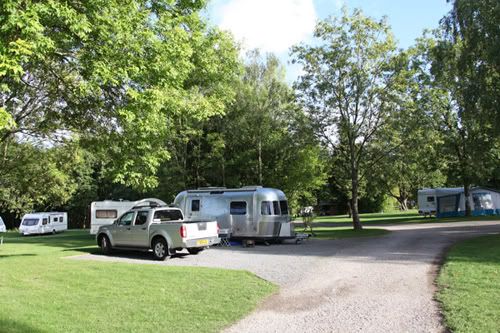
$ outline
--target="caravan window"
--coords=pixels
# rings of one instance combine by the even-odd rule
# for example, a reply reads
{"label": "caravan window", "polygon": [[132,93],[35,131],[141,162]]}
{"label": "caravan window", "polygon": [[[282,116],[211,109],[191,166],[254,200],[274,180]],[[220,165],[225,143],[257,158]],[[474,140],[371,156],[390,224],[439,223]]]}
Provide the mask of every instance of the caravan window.
{"label": "caravan window", "polygon": [[63,217],[62,215],[59,219],[59,222],[61,223],[65,222],[63,221]]}
{"label": "caravan window", "polygon": [[230,214],[233,215],[246,215],[246,211],[247,203],[244,201],[235,201],[230,203]]}
{"label": "caravan window", "polygon": [[56,217],[54,217],[53,222],[58,222],[58,218]]}
{"label": "caravan window", "polygon": [[103,209],[99,210],[96,210],[95,214],[96,216],[96,218],[103,218],[107,219],[112,218],[116,218],[117,216],[117,210],[108,210]]}
{"label": "caravan window", "polygon": [[47,218],[43,218],[42,223],[44,225],[46,225],[48,223],[48,219]]}
{"label": "caravan window", "polygon": [[280,215],[280,205],[278,201],[273,201],[273,208],[274,214],[272,215]]}
{"label": "caravan window", "polygon": [[271,206],[271,202],[269,201],[264,201],[262,202],[261,203],[261,215],[272,215]]}
{"label": "caravan window", "polygon": [[434,202],[435,201],[435,197],[433,196],[428,196],[427,198],[427,202]]}
{"label": "caravan window", "polygon": [[32,219],[24,219],[22,223],[22,225],[27,226],[34,226],[38,224],[39,223],[39,219],[35,219],[31,218]]}
{"label": "caravan window", "polygon": [[288,205],[286,200],[284,200],[280,201],[281,216],[282,215],[286,215],[290,214],[288,212]]}
{"label": "caravan window", "polygon": [[200,211],[200,200],[192,200],[191,203],[191,210],[192,212],[196,211]]}

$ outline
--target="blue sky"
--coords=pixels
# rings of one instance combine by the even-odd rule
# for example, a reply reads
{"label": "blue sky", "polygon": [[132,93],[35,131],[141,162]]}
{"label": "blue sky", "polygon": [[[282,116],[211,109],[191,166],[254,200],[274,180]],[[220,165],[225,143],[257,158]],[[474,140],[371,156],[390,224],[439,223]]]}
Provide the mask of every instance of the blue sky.
{"label": "blue sky", "polygon": [[344,4],[350,9],[361,8],[366,15],[378,19],[385,15],[401,48],[405,48],[411,46],[416,38],[422,35],[423,30],[427,28],[431,29],[437,27],[441,18],[449,11],[450,5],[444,0],[317,0],[212,0],[209,4],[206,14],[211,22],[226,30],[232,32],[236,39],[247,49],[258,48],[265,52],[275,53],[287,67],[287,81],[292,82],[300,72],[300,68],[287,64],[289,60],[289,47],[295,44],[309,41],[316,22],[329,16],[339,15],[341,9]]}

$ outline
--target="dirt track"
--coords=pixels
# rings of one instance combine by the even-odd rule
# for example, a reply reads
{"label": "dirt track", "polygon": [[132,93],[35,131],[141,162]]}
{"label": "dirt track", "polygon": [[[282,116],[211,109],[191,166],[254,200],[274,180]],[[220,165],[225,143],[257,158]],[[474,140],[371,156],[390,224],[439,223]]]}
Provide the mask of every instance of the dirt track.
{"label": "dirt track", "polygon": [[254,248],[235,247],[209,250],[197,256],[182,255],[162,263],[151,261],[147,255],[129,255],[108,257],[96,255],[82,255],[74,258],[112,261],[121,261],[151,264],[220,267],[234,269],[246,269],[281,286],[280,292],[266,300],[257,310],[231,327],[227,328],[226,332],[419,332],[442,332],[443,328],[438,307],[433,297],[435,291],[434,282],[437,264],[446,248],[458,240],[484,234],[500,232],[500,221],[492,222],[466,222],[439,224],[414,224],[383,227],[394,232],[382,237],[337,240],[333,241],[310,240],[301,245],[258,246]]}

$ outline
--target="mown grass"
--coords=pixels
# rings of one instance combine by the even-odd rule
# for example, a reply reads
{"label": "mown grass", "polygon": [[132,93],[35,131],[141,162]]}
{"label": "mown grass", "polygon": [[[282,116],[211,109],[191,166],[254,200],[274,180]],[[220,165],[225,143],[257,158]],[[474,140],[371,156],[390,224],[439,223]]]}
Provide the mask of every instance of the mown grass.
{"label": "mown grass", "polygon": [[446,324],[451,331],[456,332],[500,332],[500,235],[491,235],[464,241],[452,247],[447,256],[438,278],[439,291],[437,297],[442,305]]}
{"label": "mown grass", "polygon": [[[432,217],[432,218],[420,216],[416,210],[410,210],[405,212],[398,212],[374,213],[360,214],[360,219],[363,224],[387,224],[410,223],[443,223],[450,222],[471,221],[500,220],[500,216],[487,216],[465,217],[458,217],[440,218]],[[347,216],[349,215],[337,215],[335,216],[321,216],[315,217],[314,222],[329,223],[352,223],[352,219]],[[296,220],[300,222],[300,219]]]}
{"label": "mown grass", "polygon": [[384,229],[374,228],[365,228],[361,230],[355,230],[351,227],[337,227],[333,228],[327,227],[318,227],[313,229],[314,233],[316,238],[323,239],[336,239],[347,238],[364,237],[368,237],[381,236],[389,233],[390,231]]}
{"label": "mown grass", "polygon": [[216,332],[250,312],[263,298],[276,290],[276,286],[247,272],[204,268],[175,267],[69,260],[63,257],[97,250],[93,237],[82,231],[70,231],[57,235],[23,237],[11,232],[4,235],[4,244],[0,246],[0,332]]}

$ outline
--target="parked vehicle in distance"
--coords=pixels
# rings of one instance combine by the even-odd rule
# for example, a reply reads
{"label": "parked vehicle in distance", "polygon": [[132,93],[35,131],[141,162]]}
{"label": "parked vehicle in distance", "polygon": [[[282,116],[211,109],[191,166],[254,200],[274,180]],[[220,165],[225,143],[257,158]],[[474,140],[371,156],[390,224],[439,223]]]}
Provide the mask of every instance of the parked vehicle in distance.
{"label": "parked vehicle in distance", "polygon": [[418,191],[417,199],[418,207],[418,211],[419,215],[427,216],[431,217],[432,215],[436,215],[437,208],[436,205],[436,189],[423,189]]}
{"label": "parked vehicle in distance", "polygon": [[19,233],[23,235],[55,233],[60,232],[67,230],[68,221],[67,212],[37,212],[33,213],[25,214],[22,219],[21,223],[19,227]]}
{"label": "parked vehicle in distance", "polygon": [[0,216],[0,232],[6,232],[6,227],[4,223],[2,218]]}
{"label": "parked vehicle in distance", "polygon": [[179,193],[174,200],[174,205],[182,210],[186,215],[188,220],[194,221],[201,219],[216,220],[221,230],[226,230],[231,239],[266,241],[277,241],[285,239],[292,239],[296,236],[292,225],[286,196],[281,190],[259,186],[246,186],[241,188],[229,189],[223,187],[213,188],[200,188],[196,190],[189,190]]}
{"label": "parked vehicle in distance", "polygon": [[108,254],[114,249],[123,249],[147,251],[152,250],[155,259],[164,260],[177,251],[187,249],[190,254],[196,254],[209,246],[219,243],[217,221],[185,221],[182,211],[177,208],[163,206],[159,207],[153,204],[134,207],[123,214],[112,224],[99,227],[96,237],[96,241],[103,254]]}
{"label": "parked vehicle in distance", "polygon": [[159,206],[166,205],[166,203],[159,199],[153,198],[147,198],[142,200],[134,201],[121,200],[117,201],[112,200],[96,201],[91,203],[90,208],[90,219],[91,223],[90,228],[90,234],[96,234],[100,226],[113,224],[117,217],[121,216],[125,212],[129,210],[133,207],[142,204],[156,203]]}

